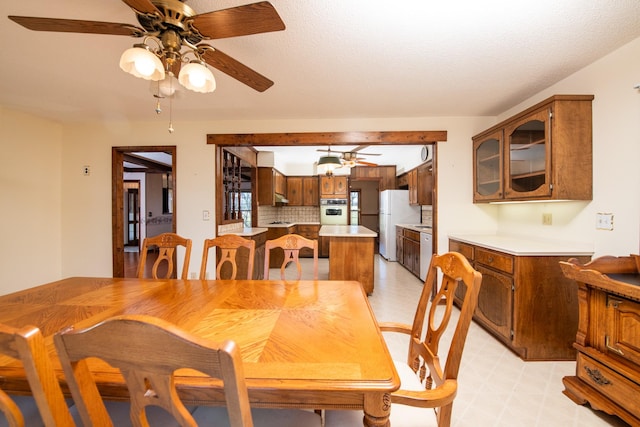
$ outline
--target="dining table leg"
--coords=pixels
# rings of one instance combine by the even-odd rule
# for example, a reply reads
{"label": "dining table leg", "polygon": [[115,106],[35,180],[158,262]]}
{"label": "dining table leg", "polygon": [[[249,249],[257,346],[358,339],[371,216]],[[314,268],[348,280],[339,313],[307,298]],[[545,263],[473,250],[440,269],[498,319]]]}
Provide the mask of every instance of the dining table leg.
{"label": "dining table leg", "polygon": [[371,393],[364,396],[364,426],[369,427],[389,427],[390,425],[389,419],[391,404],[391,395],[388,393]]}

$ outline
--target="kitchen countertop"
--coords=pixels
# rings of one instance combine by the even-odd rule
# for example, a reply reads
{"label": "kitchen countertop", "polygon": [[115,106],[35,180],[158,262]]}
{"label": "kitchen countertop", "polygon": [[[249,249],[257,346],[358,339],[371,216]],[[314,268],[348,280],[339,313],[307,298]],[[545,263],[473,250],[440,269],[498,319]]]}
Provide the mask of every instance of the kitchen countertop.
{"label": "kitchen countertop", "polygon": [[353,237],[357,238],[368,237],[377,237],[377,233],[365,227],[357,225],[324,225],[320,228],[319,235],[321,237]]}
{"label": "kitchen countertop", "polygon": [[271,228],[281,228],[294,226],[299,225],[320,225],[320,223],[318,222],[290,222],[286,223],[276,223],[260,224],[259,228],[260,227]]}
{"label": "kitchen countertop", "polygon": [[428,226],[424,224],[396,224],[396,227],[397,226],[419,232],[423,232],[432,233],[432,226]]}
{"label": "kitchen countertop", "polygon": [[592,256],[594,252],[593,245],[586,243],[546,240],[525,237],[491,234],[450,234],[448,238],[488,248],[518,256]]}
{"label": "kitchen countertop", "polygon": [[257,235],[261,233],[267,232],[268,230],[267,228],[259,227],[243,227],[245,228],[236,229],[218,233],[219,236],[233,234],[244,237],[249,237]]}

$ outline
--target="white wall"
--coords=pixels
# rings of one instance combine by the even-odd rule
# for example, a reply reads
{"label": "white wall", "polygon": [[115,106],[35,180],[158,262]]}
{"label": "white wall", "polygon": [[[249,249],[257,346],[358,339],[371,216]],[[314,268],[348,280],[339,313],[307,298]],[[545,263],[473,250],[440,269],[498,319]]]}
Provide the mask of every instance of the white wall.
{"label": "white wall", "polygon": [[0,295],[14,291],[57,280],[61,277],[62,258],[61,243],[61,180],[60,171],[61,165],[62,127],[53,122],[0,107],[0,126],[2,130],[0,166]]}
{"label": "white wall", "polygon": [[[448,233],[471,231],[503,232],[560,239],[592,242],[597,255],[607,254],[622,255],[638,251],[640,212],[639,124],[640,94],[631,88],[640,81],[640,38],[626,46],[498,117],[491,117],[315,120],[176,122],[174,134],[168,134],[164,121],[126,123],[114,122],[60,125],[2,109],[3,153],[0,189],[3,196],[3,211],[3,241],[0,254],[3,264],[0,293],[68,276],[111,276],[111,146],[177,145],[177,232],[194,241],[190,272],[198,272],[203,238],[214,236],[214,221],[202,221],[202,210],[214,211],[214,148],[206,143],[207,133],[230,133],[413,130],[448,130],[448,141],[438,144],[439,250],[446,250]],[[594,93],[594,201],[564,204],[476,205],[472,204],[472,160],[471,137],[501,120],[555,93]],[[615,214],[615,231],[594,231],[595,212],[610,211]],[[554,226],[541,226],[542,210],[552,212]],[[82,176],[83,165],[91,166],[91,176]],[[24,175],[25,166],[35,166],[33,174]],[[43,267],[32,268],[35,262]]]}

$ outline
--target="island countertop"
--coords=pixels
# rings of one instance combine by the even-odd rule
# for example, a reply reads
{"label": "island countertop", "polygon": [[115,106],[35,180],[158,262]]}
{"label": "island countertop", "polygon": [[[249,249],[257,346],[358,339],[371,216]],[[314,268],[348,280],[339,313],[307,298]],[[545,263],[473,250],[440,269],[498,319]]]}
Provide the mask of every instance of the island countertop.
{"label": "island countertop", "polygon": [[322,225],[319,231],[319,237],[347,237],[362,238],[364,237],[373,238],[377,237],[377,233],[365,227],[357,225]]}

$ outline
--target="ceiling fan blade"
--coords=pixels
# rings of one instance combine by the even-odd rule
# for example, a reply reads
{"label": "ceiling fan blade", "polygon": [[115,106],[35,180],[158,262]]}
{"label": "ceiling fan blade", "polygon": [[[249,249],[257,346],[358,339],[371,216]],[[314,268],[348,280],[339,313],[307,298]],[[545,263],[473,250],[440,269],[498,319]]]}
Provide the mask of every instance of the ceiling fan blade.
{"label": "ceiling fan blade", "polygon": [[337,153],[342,154],[347,153],[344,151],[332,150],[320,149],[315,150],[319,152],[333,153]]}
{"label": "ceiling fan blade", "polygon": [[263,92],[274,84],[274,82],[220,51],[216,49],[212,51],[211,49],[206,49],[202,57],[206,63],[254,89],[259,92]]}
{"label": "ceiling fan blade", "polygon": [[367,166],[378,166],[378,164],[364,161],[357,159],[354,161],[358,164],[364,165]]}
{"label": "ceiling fan blade", "polygon": [[285,25],[275,9],[268,1],[261,2],[197,15],[193,17],[193,24],[200,33],[207,38],[212,39],[216,39],[285,30]]}
{"label": "ceiling fan blade", "polygon": [[145,32],[143,29],[128,24],[94,21],[63,19],[34,17],[14,16],[9,16],[9,19],[28,29],[36,31],[68,32],[75,33],[85,33],[115,35],[121,35],[138,37]]}
{"label": "ceiling fan blade", "polygon": [[153,3],[149,0],[121,0],[131,8],[138,12],[151,14],[155,13],[159,11]]}

